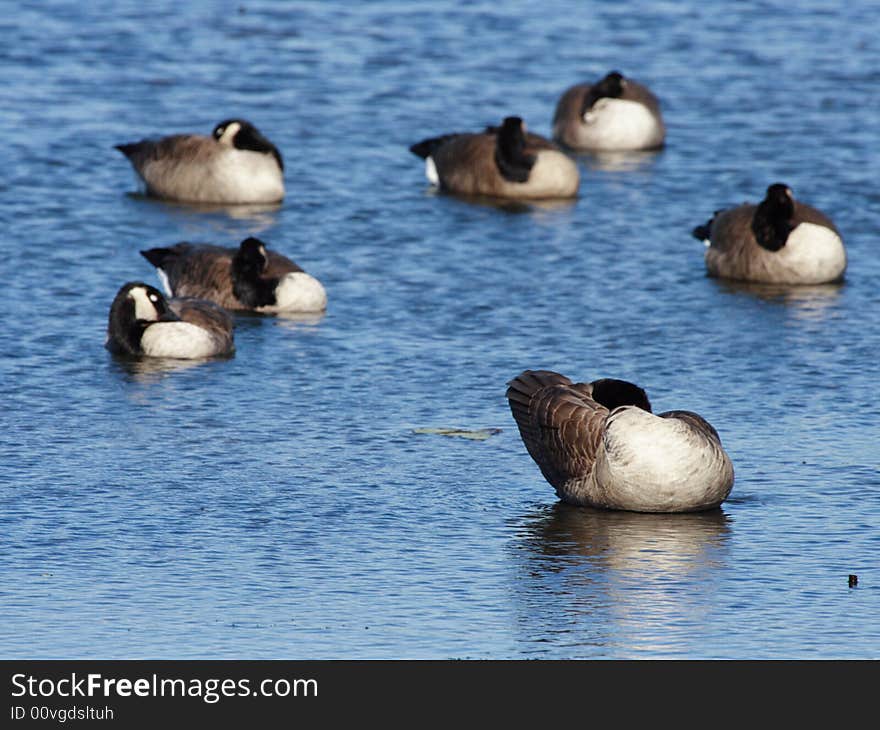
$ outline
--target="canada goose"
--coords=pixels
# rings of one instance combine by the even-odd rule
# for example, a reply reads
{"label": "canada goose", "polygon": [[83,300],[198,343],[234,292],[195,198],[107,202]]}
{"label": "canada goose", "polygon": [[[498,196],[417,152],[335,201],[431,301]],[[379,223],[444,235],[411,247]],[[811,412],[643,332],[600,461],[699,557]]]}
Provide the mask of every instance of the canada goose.
{"label": "canada goose", "polygon": [[644,512],[693,512],[717,507],[728,495],[734,482],[734,469],[715,429],[698,414],[686,411],[671,411],[654,415],[645,391],[632,383],[611,378],[578,384],[553,371],[525,371],[508,383],[507,397],[525,447],[562,500],[573,505]]}
{"label": "canada goose", "polygon": [[665,139],[665,129],[658,100],[648,88],[616,71],[612,71],[596,83],[575,85],[566,90],[558,102],[553,119],[553,138],[570,149],[592,151],[617,151],[655,149],[663,146]]}
{"label": "canada goose", "polygon": [[285,256],[269,250],[261,240],[251,237],[242,241],[238,249],[211,245],[182,242],[167,248],[156,248],[139,252],[157,268],[166,290],[172,296],[191,296],[209,300],[229,310],[254,311],[264,313],[295,312],[318,312],[326,309],[327,297],[323,285]]}
{"label": "canada goose", "polygon": [[284,197],[283,161],[279,150],[249,122],[241,119],[229,119],[215,126],[211,137],[193,134],[178,134],[155,140],[144,139],[139,142],[115,145],[128,159],[146,186],[147,193],[156,197],[178,201],[199,203],[237,204],[274,203]]}
{"label": "canada goose", "polygon": [[522,119],[518,117],[506,117],[500,127],[487,127],[482,133],[454,133],[424,140],[410,147],[410,151],[426,160],[426,175],[431,183],[451,192],[464,195],[480,195],[504,198],[532,199],[569,198],[577,195],[579,184],[579,174],[576,164],[552,142],[538,135],[526,132]]}
{"label": "canada goose", "polygon": [[757,205],[747,203],[733,208],[717,211],[707,223],[693,229],[692,236],[706,242],[705,263],[710,276],[771,284],[821,284],[841,280],[848,264],[842,237],[829,218],[814,208],[795,200],[789,187],[779,182],[768,186],[765,199]]}
{"label": "canada goose", "polygon": [[209,301],[186,297],[167,300],[157,289],[142,282],[128,282],[120,288],[110,308],[106,346],[112,352],[119,355],[193,359],[233,354],[234,350],[232,318],[225,310]]}

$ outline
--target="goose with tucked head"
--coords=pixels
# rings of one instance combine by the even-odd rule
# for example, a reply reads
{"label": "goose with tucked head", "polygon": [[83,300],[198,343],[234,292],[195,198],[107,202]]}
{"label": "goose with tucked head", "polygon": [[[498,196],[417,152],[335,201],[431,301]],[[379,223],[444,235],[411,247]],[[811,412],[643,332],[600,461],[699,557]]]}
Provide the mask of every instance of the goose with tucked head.
{"label": "goose with tucked head", "polygon": [[115,146],[128,158],[144,185],[148,195],[164,199],[192,203],[225,204],[259,204],[276,203],[284,198],[283,160],[279,150],[248,121],[241,119],[229,119],[218,124],[210,137],[196,134],[180,134]]}
{"label": "goose with tucked head", "polygon": [[130,357],[153,357],[187,359],[198,359],[219,356],[228,356],[234,354],[233,321],[226,311],[211,302],[192,298],[176,298],[168,300],[157,289],[142,282],[127,282],[120,288],[111,306],[109,314],[106,347],[115,354]]}
{"label": "goose with tucked head", "polygon": [[141,251],[142,255],[157,268],[164,287],[170,296],[191,296],[211,300],[229,311],[250,311],[268,314],[324,311],[327,305],[327,294],[322,284],[287,257],[269,249],[260,239],[249,237],[242,241],[237,249],[206,244],[178,243],[172,246]]}
{"label": "goose with tucked head", "polygon": [[464,195],[514,199],[540,199],[571,198],[577,195],[579,184],[579,174],[576,164],[551,141],[535,134],[528,133],[520,117],[506,117],[499,127],[491,126],[478,133],[457,133],[426,139],[410,147],[410,152],[426,160],[426,175],[431,183],[448,192]]}
{"label": "goose with tucked head", "polygon": [[734,469],[715,429],[698,414],[687,411],[670,411],[654,415],[646,392],[635,384],[615,379],[602,379],[587,383],[575,383],[556,372],[527,370],[508,383],[507,399],[527,450],[561,500],[572,505],[641,512],[694,512],[715,508],[726,499],[734,483]]}
{"label": "goose with tucked head", "polygon": [[598,82],[575,85],[566,90],[558,102],[553,119],[553,136],[556,141],[572,150],[591,151],[627,151],[657,149],[665,143],[665,128],[658,99],[648,88],[614,70]]}
{"label": "goose with tucked head", "polygon": [[842,237],[830,219],[822,212],[795,199],[790,188],[782,183],[774,183],[767,188],[765,198],[757,205],[749,203],[716,212],[708,222],[693,229],[692,236],[707,243],[705,262],[709,276],[745,281],[773,284],[820,284],[840,281],[845,273],[847,258]]}

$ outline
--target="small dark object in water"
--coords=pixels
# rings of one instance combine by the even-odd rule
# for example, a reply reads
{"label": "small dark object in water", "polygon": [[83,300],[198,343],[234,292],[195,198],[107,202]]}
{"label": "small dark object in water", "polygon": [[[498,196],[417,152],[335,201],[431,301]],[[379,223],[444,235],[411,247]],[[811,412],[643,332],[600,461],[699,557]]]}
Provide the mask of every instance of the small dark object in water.
{"label": "small dark object in water", "polygon": [[858,583],[858,576],[854,574],[849,574],[848,579],[848,585],[850,588],[857,587]]}

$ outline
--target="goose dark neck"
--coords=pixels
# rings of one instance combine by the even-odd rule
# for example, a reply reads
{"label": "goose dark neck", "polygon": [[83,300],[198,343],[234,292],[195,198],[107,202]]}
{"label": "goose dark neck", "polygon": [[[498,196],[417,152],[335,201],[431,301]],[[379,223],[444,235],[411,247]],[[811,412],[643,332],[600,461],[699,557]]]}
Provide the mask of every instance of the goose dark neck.
{"label": "goose dark neck", "polygon": [[764,200],[758,205],[752,220],[751,228],[757,242],[761,247],[769,251],[777,251],[784,247],[793,228],[792,221],[794,214],[794,204],[787,190],[773,190],[778,186],[771,186]]}
{"label": "goose dark neck", "polygon": [[636,406],[648,412],[652,412],[651,405],[644,390],[631,382],[616,379],[606,378],[592,382],[592,398],[598,403],[606,407],[609,411],[621,406]]}
{"label": "goose dark neck", "polygon": [[522,119],[515,117],[507,117],[497,132],[495,152],[495,162],[502,176],[510,182],[523,183],[527,181],[531,170],[535,162],[535,156],[525,153],[525,137],[522,127]]}
{"label": "goose dark neck", "polygon": [[598,82],[592,85],[584,98],[581,110],[581,117],[601,98],[619,98],[623,95],[624,81],[624,77],[618,72],[611,72]]}
{"label": "goose dark neck", "polygon": [[258,133],[255,129],[251,128],[247,133],[243,129],[236,137],[234,142],[235,148],[265,153],[271,153],[275,159],[278,165],[280,170],[284,171],[284,163],[280,152],[275,145],[270,142],[264,137]]}
{"label": "goose dark neck", "polygon": [[244,241],[234,256],[232,262],[233,295],[246,307],[253,308],[276,305],[277,301],[275,292],[280,279],[273,277],[265,277],[264,273],[268,265],[268,260],[265,248],[261,242],[253,237]]}
{"label": "goose dark neck", "polygon": [[240,128],[232,140],[233,146],[238,149],[264,153],[271,153],[283,172],[284,167],[283,160],[279,150],[248,121],[238,121]]}
{"label": "goose dark neck", "polygon": [[108,348],[117,354],[130,355],[142,355],[141,340],[148,323],[135,318],[135,303],[130,299],[124,299],[114,302],[110,313],[108,330],[109,328]]}

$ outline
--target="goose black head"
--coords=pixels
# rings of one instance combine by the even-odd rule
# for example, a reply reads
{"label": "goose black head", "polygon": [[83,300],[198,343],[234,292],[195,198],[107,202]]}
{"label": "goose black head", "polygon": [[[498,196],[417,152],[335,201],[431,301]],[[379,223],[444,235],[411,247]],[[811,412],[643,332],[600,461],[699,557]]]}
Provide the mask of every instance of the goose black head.
{"label": "goose black head", "polygon": [[789,186],[783,183],[775,183],[767,187],[764,202],[772,204],[775,208],[793,213],[793,194]]}
{"label": "goose black head", "polygon": [[593,389],[592,394],[593,400],[611,410],[621,406],[636,406],[648,412],[652,412],[651,405],[645,391],[638,386],[627,381],[606,378],[594,381],[591,385]]}
{"label": "goose black head", "polygon": [[592,85],[589,91],[585,96],[581,111],[581,115],[585,114],[600,98],[620,98],[622,95],[627,84],[626,78],[618,71],[610,71],[603,79]]}
{"label": "goose black head", "polygon": [[782,183],[776,183],[769,186],[764,199],[758,206],[753,217],[751,228],[759,245],[770,251],[778,251],[784,246],[790,233],[793,229],[792,221],[795,210],[793,194],[790,188]]}
{"label": "goose black head", "polygon": [[264,243],[260,240],[254,237],[248,237],[242,241],[237,252],[233,258],[233,267],[242,273],[260,275],[265,271],[268,263],[268,254]]}
{"label": "goose black head", "polygon": [[503,177],[509,181],[522,183],[528,180],[531,169],[535,162],[535,157],[526,153],[524,149],[526,142],[524,123],[520,117],[506,117],[497,129],[496,147],[494,156],[496,164]]}
{"label": "goose black head", "polygon": [[178,321],[179,317],[173,312],[167,300],[159,290],[142,282],[137,281],[127,283],[121,287],[111,305],[108,322],[108,348],[123,354],[136,355],[142,353],[140,341],[146,327],[156,322],[165,321]]}
{"label": "goose black head", "polygon": [[236,149],[247,150],[264,153],[270,153],[275,157],[280,169],[284,169],[283,160],[279,150],[248,121],[241,119],[228,119],[219,123],[212,132],[212,136],[217,142],[234,146]]}
{"label": "goose black head", "polygon": [[611,71],[601,80],[594,86],[597,92],[600,97],[604,96],[614,98],[619,98],[622,94],[627,82],[623,74],[617,71]]}
{"label": "goose black head", "polygon": [[233,293],[237,299],[250,308],[273,305],[277,303],[275,291],[279,279],[264,277],[268,264],[269,258],[265,243],[254,237],[248,237],[242,241],[232,260],[232,273]]}

